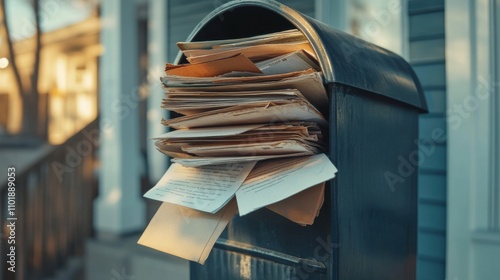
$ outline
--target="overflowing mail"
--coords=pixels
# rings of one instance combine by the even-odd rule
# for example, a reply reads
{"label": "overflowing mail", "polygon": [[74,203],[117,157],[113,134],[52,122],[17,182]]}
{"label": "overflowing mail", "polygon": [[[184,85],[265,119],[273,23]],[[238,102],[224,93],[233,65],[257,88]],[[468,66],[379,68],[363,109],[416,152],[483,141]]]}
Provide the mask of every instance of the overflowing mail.
{"label": "overflowing mail", "polygon": [[166,93],[161,102],[161,107],[176,113],[173,118],[161,120],[161,125],[169,127],[171,131],[153,138],[157,150],[172,158],[172,164],[157,184],[146,193],[144,197],[164,202],[161,206],[139,240],[140,244],[199,263],[204,263],[216,241],[226,226],[237,213],[241,216],[266,208],[293,222],[304,226],[313,224],[323,203],[326,182],[334,178],[337,170],[326,155],[328,122],[327,117],[329,99],[323,83],[321,68],[313,48],[301,32],[295,29],[245,38],[177,43],[189,63],[180,65],[166,64],[165,75],[160,80]]}

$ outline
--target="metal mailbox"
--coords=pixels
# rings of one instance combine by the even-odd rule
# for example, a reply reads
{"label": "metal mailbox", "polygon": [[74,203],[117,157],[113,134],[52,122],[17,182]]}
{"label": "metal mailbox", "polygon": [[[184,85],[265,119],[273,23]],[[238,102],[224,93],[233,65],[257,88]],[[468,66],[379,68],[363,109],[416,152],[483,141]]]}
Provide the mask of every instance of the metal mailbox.
{"label": "metal mailbox", "polygon": [[[417,185],[418,163],[402,175],[398,173],[400,158],[407,158],[418,151],[418,115],[427,109],[420,83],[409,64],[396,54],[328,26],[275,1],[259,0],[244,0],[230,2],[214,10],[194,29],[187,41],[198,41],[246,37],[296,28],[303,32],[318,56],[329,98],[329,157],[340,171],[327,188],[323,207],[313,226],[303,227],[289,221],[266,209],[233,220],[218,241],[204,266],[195,263],[191,264],[191,279],[340,279],[345,280],[368,279],[415,279],[417,216]],[[186,63],[185,57],[180,53],[176,63]]]}

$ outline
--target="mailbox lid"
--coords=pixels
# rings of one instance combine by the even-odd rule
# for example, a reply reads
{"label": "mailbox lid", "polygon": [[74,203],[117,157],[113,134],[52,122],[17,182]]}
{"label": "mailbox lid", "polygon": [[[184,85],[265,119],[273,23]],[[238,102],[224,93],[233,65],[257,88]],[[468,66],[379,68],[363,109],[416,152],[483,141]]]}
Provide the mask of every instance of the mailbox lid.
{"label": "mailbox lid", "polygon": [[[198,24],[186,41],[198,41],[247,37],[295,28],[303,32],[310,42],[318,57],[325,79],[325,83],[335,82],[364,90],[365,92],[384,96],[410,105],[423,111],[427,110],[425,99],[421,86],[414,72],[409,64],[399,56],[387,50],[335,29],[296,11],[278,2],[270,0],[240,0],[227,3],[214,10]],[[180,51],[176,63],[183,63],[187,60]]]}

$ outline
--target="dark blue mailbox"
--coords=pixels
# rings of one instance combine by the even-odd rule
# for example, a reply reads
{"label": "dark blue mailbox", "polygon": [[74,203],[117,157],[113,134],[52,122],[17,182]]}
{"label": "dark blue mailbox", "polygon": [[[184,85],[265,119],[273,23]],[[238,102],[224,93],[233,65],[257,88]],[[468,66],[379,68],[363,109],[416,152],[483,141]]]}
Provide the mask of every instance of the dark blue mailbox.
{"label": "dark blue mailbox", "polygon": [[[233,220],[216,244],[205,265],[191,264],[191,279],[340,279],[345,280],[368,279],[415,279],[417,208],[417,180],[418,166],[415,162],[401,174],[397,172],[401,157],[408,158],[418,153],[418,114],[427,110],[421,86],[409,64],[396,54],[328,26],[275,1],[255,0],[244,0],[227,3],[209,14],[193,31],[187,41],[198,41],[246,37],[296,28],[303,32],[315,50],[324,75],[325,86],[329,94],[329,156],[338,169],[337,177],[330,182],[326,192],[326,201],[313,226],[303,227],[289,221],[266,209]],[[187,62],[184,56],[178,55],[177,63]]]}

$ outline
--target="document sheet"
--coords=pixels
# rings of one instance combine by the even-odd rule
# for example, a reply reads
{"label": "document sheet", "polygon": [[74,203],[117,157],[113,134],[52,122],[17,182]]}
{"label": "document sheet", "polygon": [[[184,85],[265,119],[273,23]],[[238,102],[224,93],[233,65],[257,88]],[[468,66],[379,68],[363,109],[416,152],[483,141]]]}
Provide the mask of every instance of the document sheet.
{"label": "document sheet", "polygon": [[183,166],[177,163],[172,164],[168,170],[156,185],[143,196],[148,198],[188,207],[197,210],[211,213],[215,213],[233,198],[236,191],[241,185],[254,166],[255,162],[237,163],[218,165],[208,165],[200,167],[189,167]]}
{"label": "document sheet", "polygon": [[294,195],[310,187],[328,180],[334,178],[337,170],[324,153],[312,156],[282,159],[260,162],[250,174],[236,194],[239,212],[241,216]]}

